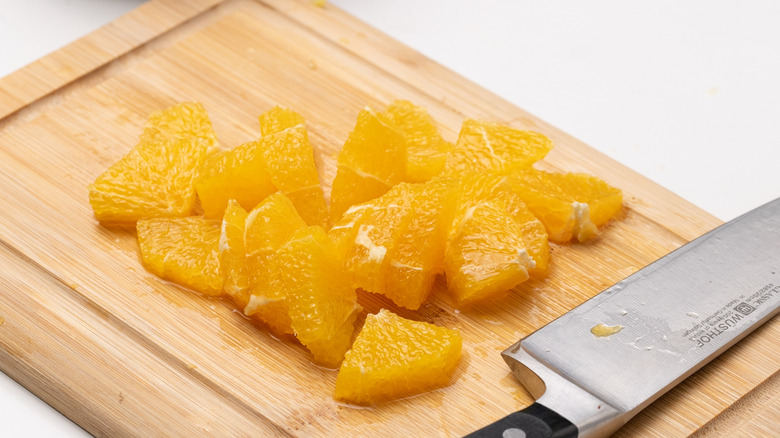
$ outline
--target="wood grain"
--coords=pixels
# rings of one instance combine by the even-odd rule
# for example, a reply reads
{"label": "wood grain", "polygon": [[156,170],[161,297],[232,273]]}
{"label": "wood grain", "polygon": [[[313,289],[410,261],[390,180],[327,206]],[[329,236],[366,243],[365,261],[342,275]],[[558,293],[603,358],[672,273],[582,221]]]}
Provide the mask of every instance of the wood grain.
{"label": "wood grain", "polygon": [[[248,0],[189,2],[185,7],[171,1],[156,0],[70,46],[0,80],[0,317],[0,368],[96,436],[245,436],[286,435],[459,436],[532,402],[504,365],[497,352],[608,286],[719,224],[718,220],[548,124],[436,64],[333,7],[317,8],[308,1]],[[457,313],[439,285],[433,300],[417,312],[394,309],[405,316],[461,329],[465,355],[451,387],[369,409],[357,409],[335,403],[331,398],[336,372],[311,365],[306,349],[292,342],[280,341],[244,320],[227,302],[207,298],[166,283],[147,273],[139,263],[134,232],[103,227],[94,220],[87,198],[87,185],[134,144],[149,113],[179,101],[199,100],[207,107],[222,145],[229,148],[258,137],[257,115],[277,104],[297,110],[306,118],[323,185],[328,191],[335,172],[334,158],[364,105],[382,107],[397,98],[409,99],[428,108],[447,139],[454,140],[464,117],[481,117],[537,130],[553,138],[556,148],[544,162],[549,169],[593,172],[626,191],[624,218],[608,226],[598,240],[586,245],[555,245],[550,279],[525,283],[504,300]],[[666,395],[618,432],[618,436],[685,436],[718,421],[724,411],[765,399],[754,395],[777,387],[779,326],[776,318]],[[777,421],[776,397],[755,410],[755,430]],[[388,303],[368,296],[363,302],[372,312]]]}
{"label": "wood grain", "polygon": [[174,28],[221,2],[217,0],[195,0],[182,3],[174,0],[156,0],[145,4],[107,25],[67,46],[4,77],[0,89],[0,118],[4,117],[67,84],[119,58],[149,41]]}

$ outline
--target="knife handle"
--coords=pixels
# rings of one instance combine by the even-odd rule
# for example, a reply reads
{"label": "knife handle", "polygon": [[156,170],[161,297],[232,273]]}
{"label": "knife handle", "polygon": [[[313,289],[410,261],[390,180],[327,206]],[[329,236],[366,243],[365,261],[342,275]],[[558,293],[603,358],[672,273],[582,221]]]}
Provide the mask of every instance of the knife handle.
{"label": "knife handle", "polygon": [[515,412],[483,428],[469,434],[465,438],[575,438],[579,435],[577,427],[569,421],[554,411],[536,402],[520,411]]}

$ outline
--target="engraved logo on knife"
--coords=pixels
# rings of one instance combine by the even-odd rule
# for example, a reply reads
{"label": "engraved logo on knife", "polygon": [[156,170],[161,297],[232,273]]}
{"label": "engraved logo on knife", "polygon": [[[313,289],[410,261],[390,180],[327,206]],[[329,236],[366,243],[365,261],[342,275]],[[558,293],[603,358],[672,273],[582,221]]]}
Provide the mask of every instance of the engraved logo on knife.
{"label": "engraved logo on knife", "polygon": [[728,303],[716,312],[705,318],[682,335],[696,343],[696,347],[700,348],[706,345],[722,333],[739,325],[741,320],[756,310],[756,308],[774,299],[780,298],[780,286],[776,286],[772,283],[769,283],[748,297],[742,295],[736,299]]}

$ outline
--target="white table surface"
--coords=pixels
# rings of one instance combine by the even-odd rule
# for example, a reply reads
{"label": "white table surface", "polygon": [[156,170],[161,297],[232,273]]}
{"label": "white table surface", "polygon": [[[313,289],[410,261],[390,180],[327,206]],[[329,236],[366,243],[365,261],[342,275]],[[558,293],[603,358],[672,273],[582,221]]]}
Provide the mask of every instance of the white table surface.
{"label": "white table surface", "polygon": [[[330,0],[336,5],[433,59],[596,148],[725,221],[780,196],[780,10],[780,3],[773,1],[608,1],[428,0]],[[139,0],[0,0],[0,78],[76,39],[143,3]],[[0,423],[3,437],[82,437],[88,434],[0,372]]]}

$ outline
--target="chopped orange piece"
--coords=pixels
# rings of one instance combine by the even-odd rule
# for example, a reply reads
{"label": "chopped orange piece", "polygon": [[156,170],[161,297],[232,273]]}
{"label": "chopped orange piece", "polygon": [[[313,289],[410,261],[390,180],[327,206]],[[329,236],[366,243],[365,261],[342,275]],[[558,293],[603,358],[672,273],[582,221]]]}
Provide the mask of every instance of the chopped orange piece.
{"label": "chopped orange piece", "polygon": [[350,273],[353,287],[380,294],[385,293],[385,279],[388,262],[387,253],[393,245],[398,225],[404,217],[410,213],[408,201],[403,195],[408,185],[401,183],[382,196],[361,206],[366,206],[362,219],[353,225],[356,229],[352,245],[346,254],[345,263],[346,270]]}
{"label": "chopped orange piece", "polygon": [[201,103],[195,102],[184,102],[163,110],[152,112],[145,126],[141,137],[142,141],[158,143],[170,138],[203,139],[209,147],[216,144],[216,136],[213,130],[211,122],[205,109]]}
{"label": "chopped orange piece", "polygon": [[198,194],[206,216],[213,217],[221,215],[230,199],[235,199],[247,210],[254,208],[261,200],[278,190],[285,194],[293,203],[307,223],[328,226],[328,210],[319,180],[312,147],[302,117],[293,111],[276,107],[260,116],[261,129],[264,135],[260,139],[220,153],[208,160],[197,183]]}
{"label": "chopped orange piece", "polygon": [[522,197],[527,206],[545,226],[551,240],[559,242],[566,242],[574,238],[582,242],[593,238],[597,233],[597,227],[602,226],[618,213],[622,207],[622,192],[594,176],[572,173],[564,174],[541,171],[530,168],[510,176],[508,181],[518,195]]}
{"label": "chopped orange piece", "polygon": [[465,173],[455,180],[449,180],[452,188],[449,192],[449,197],[445,202],[445,221],[448,221],[449,233],[448,240],[452,240],[468,210],[486,201],[493,200],[501,200],[506,206],[505,214],[514,220],[522,231],[521,236],[529,255],[534,261],[533,266],[528,270],[530,275],[541,278],[547,276],[550,253],[548,237],[544,226],[531,212],[526,206],[519,195],[514,192],[515,187],[508,183],[508,177],[489,173]]}
{"label": "chopped orange piece", "polygon": [[608,184],[598,177],[581,173],[556,174],[550,173],[549,178],[556,183],[563,192],[568,194],[577,202],[589,204],[589,218],[597,228],[602,226],[619,213],[622,207],[622,191]]}
{"label": "chopped orange piece", "polygon": [[261,136],[263,137],[274,134],[283,130],[305,124],[305,120],[300,114],[289,109],[277,106],[260,115],[259,119],[261,130]]}
{"label": "chopped orange piece", "polygon": [[412,309],[418,308],[430,293],[436,275],[440,272],[444,248],[444,235],[440,220],[440,206],[447,188],[446,184],[437,183],[400,183],[378,198],[352,207],[346,211],[341,220],[334,225],[329,234],[336,243],[339,254],[343,255],[352,286],[371,292],[385,295],[399,305]]}
{"label": "chopped orange piece", "polygon": [[341,365],[337,378],[334,398],[339,401],[361,405],[368,405],[413,395],[448,385],[461,356],[462,341],[459,331],[436,326],[432,324],[404,319],[383,308],[378,314],[369,314],[363,327]]}
{"label": "chopped orange piece", "polygon": [[224,290],[235,302],[240,309],[244,309],[249,299],[249,278],[247,270],[244,235],[247,212],[234,200],[229,200],[222,222],[219,244],[221,266],[225,275]]}
{"label": "chopped orange piece", "polygon": [[444,260],[444,268],[449,292],[453,295],[458,307],[468,306],[492,297],[500,296],[529,278],[528,271],[534,263],[526,248],[520,225],[508,214],[506,202],[500,199],[493,199],[472,206],[466,209],[457,229],[453,233],[448,245]]}
{"label": "chopped orange piece", "polygon": [[247,315],[255,315],[266,323],[275,334],[293,334],[288,310],[288,292],[279,282],[280,271],[288,268],[277,263],[277,252],[297,230],[305,228],[306,224],[297,212],[291,201],[281,193],[275,193],[264,200],[250,212],[246,219],[245,232],[245,248],[247,256],[246,262],[249,278],[250,298],[243,311]]}
{"label": "chopped orange piece", "polygon": [[262,140],[245,143],[230,150],[220,151],[207,160],[196,183],[197,191],[204,213],[208,217],[214,218],[222,216],[229,200],[234,199],[246,210],[251,209],[263,199],[277,190],[266,168],[263,158],[262,150],[265,146]]}
{"label": "chopped orange piece", "polygon": [[187,217],[183,218],[160,218],[142,219],[137,222],[137,233],[143,265],[151,272],[162,278],[176,283],[207,295],[221,295],[223,288],[223,276],[220,265],[219,254],[220,222],[197,217]]}
{"label": "chopped orange piece", "polygon": [[330,212],[331,223],[338,222],[348,209],[353,206],[369,201],[378,197],[387,192],[392,186],[384,182],[374,178],[368,177],[361,173],[347,167],[338,167],[336,178],[334,179],[331,193]]}
{"label": "chopped orange piece", "polygon": [[[262,138],[263,145],[261,152],[265,161],[266,168],[274,185],[292,201],[301,216],[307,224],[327,227],[329,222],[327,205],[323,193],[314,159],[313,149],[309,141],[307,131],[303,124],[298,124],[278,131]],[[276,120],[275,130],[292,122],[288,119],[297,120],[295,116],[303,118],[288,110]],[[271,129],[265,126],[264,130]]]}
{"label": "chopped orange piece", "polygon": [[396,227],[394,242],[389,251],[384,294],[398,305],[411,309],[417,309],[430,295],[436,276],[443,271],[442,263],[444,255],[446,236],[446,228],[442,220],[441,207],[449,187],[440,181],[433,180],[427,183],[408,185],[407,190],[401,196],[410,199],[408,213]]}
{"label": "chopped orange piece", "polygon": [[202,106],[196,103],[184,103],[152,114],[137,145],[96,179],[89,187],[89,198],[96,217],[100,222],[133,223],[142,217],[179,217],[191,214],[196,200],[194,181],[198,171],[203,164],[215,139],[211,124]]}
{"label": "chopped orange piece", "polygon": [[477,172],[490,171],[504,174],[528,167],[533,163],[543,158],[552,147],[550,140],[542,134],[531,131],[523,131],[504,125],[492,122],[469,119],[463,122],[459,137],[451,154],[445,164],[445,174],[449,176],[456,176],[463,172]]}
{"label": "chopped orange piece", "polygon": [[[508,208],[510,215],[520,226],[525,247],[534,263],[529,269],[529,276],[537,278],[542,278],[547,277],[550,257],[550,250],[548,234],[543,224],[527,207],[524,203],[520,202],[515,203],[511,202],[507,202]],[[518,199],[517,195],[512,198]]]}
{"label": "chopped orange piece", "polygon": [[326,367],[336,367],[341,363],[352,339],[356,317],[360,310],[355,291],[349,284],[346,276],[342,269],[342,261],[335,257],[336,251],[335,246],[320,226],[310,226],[297,231],[278,252],[279,280],[282,289],[286,291],[291,325],[298,340],[310,350],[316,363]]}
{"label": "chopped orange piece", "polygon": [[388,107],[385,113],[405,136],[407,149],[406,180],[412,182],[424,182],[439,174],[443,170],[446,159],[453,148],[452,144],[443,140],[433,120],[425,109],[405,100],[397,100]]}
{"label": "chopped orange piece", "polygon": [[384,114],[378,114],[369,108],[366,108],[359,113],[355,128],[349,136],[339,154],[337,164],[337,173],[332,185],[331,200],[331,222],[336,223],[349,207],[378,197],[386,192],[394,185],[404,180],[406,169],[406,145],[404,137]]}
{"label": "chopped orange piece", "polygon": [[334,224],[328,231],[328,235],[334,243],[339,259],[346,260],[348,253],[352,251],[354,244],[354,240],[365,215],[369,215],[375,207],[372,202],[367,202],[350,207],[342,216],[340,220]]}

